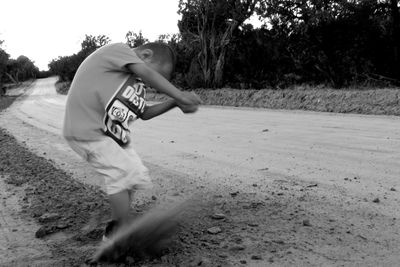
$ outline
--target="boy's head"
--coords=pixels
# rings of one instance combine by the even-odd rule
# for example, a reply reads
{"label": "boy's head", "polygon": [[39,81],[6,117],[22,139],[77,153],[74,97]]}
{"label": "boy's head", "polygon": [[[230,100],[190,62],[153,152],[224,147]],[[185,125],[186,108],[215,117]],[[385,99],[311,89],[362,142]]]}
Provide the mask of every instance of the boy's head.
{"label": "boy's head", "polygon": [[150,67],[158,72],[162,75],[169,80],[174,70],[176,62],[176,56],[173,50],[167,44],[161,43],[148,43],[135,48],[134,49],[135,53]]}

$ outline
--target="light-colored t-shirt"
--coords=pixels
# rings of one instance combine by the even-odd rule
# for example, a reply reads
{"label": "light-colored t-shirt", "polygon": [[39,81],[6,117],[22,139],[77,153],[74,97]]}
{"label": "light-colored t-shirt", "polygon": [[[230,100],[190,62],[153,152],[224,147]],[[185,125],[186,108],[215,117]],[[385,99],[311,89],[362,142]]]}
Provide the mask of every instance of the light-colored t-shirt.
{"label": "light-colored t-shirt", "polygon": [[144,110],[146,104],[145,100],[146,86],[127,69],[127,64],[145,64],[128,45],[121,43],[117,43],[104,46],[97,50],[84,60],[78,69],[70,88],[67,99],[63,130],[64,138],[69,139],[86,141],[98,140],[107,135],[111,137],[121,145],[126,145],[129,141],[129,129],[128,124],[140,117]]}

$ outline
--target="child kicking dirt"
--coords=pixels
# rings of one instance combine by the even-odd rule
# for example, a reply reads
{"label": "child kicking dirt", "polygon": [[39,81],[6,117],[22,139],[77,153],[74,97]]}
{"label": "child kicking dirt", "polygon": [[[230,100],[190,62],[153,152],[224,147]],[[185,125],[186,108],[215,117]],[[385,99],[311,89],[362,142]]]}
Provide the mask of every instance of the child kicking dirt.
{"label": "child kicking dirt", "polygon": [[[135,135],[131,135],[130,126],[137,119],[148,120],[164,113],[177,106],[185,113],[192,113],[196,112],[201,101],[197,94],[180,91],[168,81],[171,76],[175,66],[175,54],[168,45],[160,43],[149,43],[133,49],[122,43],[117,43],[104,46],[93,53],[80,65],[69,90],[64,121],[63,134],[71,148],[89,163],[105,181],[105,190],[108,195],[112,211],[112,219],[105,229],[105,239],[129,222],[130,206],[134,191],[151,187],[147,169],[143,164],[130,141]],[[171,97],[168,101],[150,106],[146,104],[146,91],[147,85]]]}

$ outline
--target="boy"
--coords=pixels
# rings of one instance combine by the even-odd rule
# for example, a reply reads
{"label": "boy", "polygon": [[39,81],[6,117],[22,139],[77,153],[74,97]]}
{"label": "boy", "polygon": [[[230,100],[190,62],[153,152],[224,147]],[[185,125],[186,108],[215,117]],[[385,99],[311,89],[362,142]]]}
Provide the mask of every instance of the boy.
{"label": "boy", "polygon": [[[168,81],[175,66],[175,55],[169,46],[161,43],[149,43],[133,49],[125,44],[119,43],[104,46],[93,53],[83,61],[77,71],[69,90],[64,121],[63,134],[71,148],[86,160],[105,180],[105,190],[108,195],[112,212],[112,220],[106,228],[105,238],[129,222],[129,213],[132,196],[135,190],[147,188],[151,185],[147,170],[131,145],[129,125],[135,120],[139,118],[147,120],[164,113],[175,107],[179,107],[184,113],[195,113],[201,101],[199,97],[193,93],[183,92],[179,90]],[[173,99],[147,107],[145,98],[147,85],[171,97]]]}

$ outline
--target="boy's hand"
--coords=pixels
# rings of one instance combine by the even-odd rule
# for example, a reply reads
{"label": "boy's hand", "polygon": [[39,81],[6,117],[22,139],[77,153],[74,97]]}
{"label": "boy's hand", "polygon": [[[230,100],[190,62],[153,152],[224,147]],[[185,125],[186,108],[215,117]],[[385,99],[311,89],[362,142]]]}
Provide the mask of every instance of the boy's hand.
{"label": "boy's hand", "polygon": [[193,113],[197,111],[198,109],[198,105],[202,103],[202,102],[199,96],[192,92],[182,92],[181,99],[177,100],[176,101],[179,108],[185,113]]}
{"label": "boy's hand", "polygon": [[[185,113],[192,113],[198,110],[198,106],[202,102],[199,96],[192,92],[183,92],[178,89],[173,85],[164,77],[156,71],[152,69],[145,64],[138,63],[136,64],[129,64],[128,69],[144,80],[144,82],[158,91],[164,93],[173,98],[177,106]],[[149,116],[143,116],[148,119],[154,117],[154,114],[150,114]],[[156,114],[158,115],[161,113],[157,111]]]}
{"label": "boy's hand", "polygon": [[199,96],[193,92],[181,92],[179,99],[176,99],[177,103],[179,107],[187,105],[186,106],[196,105],[196,106],[202,103],[202,102]]}
{"label": "boy's hand", "polygon": [[178,105],[178,106],[182,111],[184,113],[193,113],[197,111],[198,109],[198,105]]}

